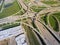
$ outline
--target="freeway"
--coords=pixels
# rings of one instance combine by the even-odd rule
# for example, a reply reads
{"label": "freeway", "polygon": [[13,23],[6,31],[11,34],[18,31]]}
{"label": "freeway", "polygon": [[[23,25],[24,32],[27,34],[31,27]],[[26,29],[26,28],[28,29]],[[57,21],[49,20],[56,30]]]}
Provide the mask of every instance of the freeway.
{"label": "freeway", "polygon": [[[58,33],[54,31],[50,25],[51,24],[47,25],[43,22],[42,22],[49,30],[50,33],[54,35],[54,37],[56,37],[59,42],[60,40],[60,35],[59,37],[60,31]],[[54,13],[54,11],[51,11],[51,13],[49,12],[48,11],[49,15],[48,13],[48,18],[49,20],[49,16]],[[41,16],[40,17],[39,15],[35,18],[40,21]],[[57,10],[58,11],[60,11],[60,10],[59,10],[56,8],[55,12]],[[58,22],[59,26],[60,26],[59,21],[56,19]],[[58,6],[58,8],[59,8],[59,7]],[[56,18],[56,17],[55,16],[55,18]],[[48,22],[49,24],[49,21]]]}
{"label": "freeway", "polygon": [[22,8],[26,10],[27,10],[27,6],[24,4],[23,0],[17,0],[20,5],[21,3]]}
{"label": "freeway", "polygon": [[[19,16],[15,14],[11,16],[4,18],[0,19],[0,24],[7,23],[14,22],[19,19],[23,19],[29,17],[33,17],[35,13],[29,12],[27,12],[21,16]],[[27,13],[28,13],[28,14],[27,15]]]}
{"label": "freeway", "polygon": [[[27,17],[32,17],[36,14],[35,13],[34,13],[30,11],[31,12],[27,11],[26,13],[21,16],[14,16],[15,14],[12,16],[7,17],[2,19],[0,19],[0,24],[6,23],[9,22],[13,22],[20,18],[24,19],[22,18]],[[37,17],[38,17],[41,13],[42,14],[49,12],[53,12],[57,10],[58,11],[60,11],[60,7],[57,7],[53,8],[48,8],[43,10],[38,13],[37,14],[36,18]],[[23,5],[26,5],[23,3],[22,1]],[[18,13],[17,11],[16,15]],[[26,8],[27,8],[27,7],[26,6]],[[25,9],[25,8],[24,7],[24,9]],[[29,9],[28,8],[28,10],[29,10]],[[13,18],[14,18],[14,19],[13,20]],[[37,19],[38,19],[39,18],[37,18]]]}
{"label": "freeway", "polygon": [[49,7],[51,8],[47,8],[41,11],[37,14],[37,16],[41,14],[44,14],[49,12],[60,11],[60,7]]}
{"label": "freeway", "polygon": [[[47,40],[48,43],[47,44],[51,44],[51,45],[59,45],[58,43],[53,36],[45,28],[43,28],[42,24],[39,23],[37,21],[36,24],[38,25],[39,29],[41,28],[41,35],[43,35],[43,37],[45,37],[45,40]],[[52,11],[56,11],[56,10],[60,11],[59,9],[60,9],[60,8],[57,7],[56,8],[49,8],[49,9],[45,9],[45,10],[43,10],[38,13],[37,16],[44,13],[43,13],[52,12]],[[28,14],[26,13],[23,16],[21,16],[19,18],[21,17],[23,19],[23,17],[32,17],[33,18],[33,16],[36,15],[33,13],[32,15],[30,12]],[[27,9],[26,5],[23,2],[22,0],[18,0],[18,1],[26,11]],[[6,20],[3,19],[3,20],[1,20],[1,23],[7,21],[7,22],[10,22],[11,17],[9,19],[8,18]],[[11,20],[12,21],[14,22],[15,20]],[[36,31],[37,32],[37,30],[36,29],[34,31]],[[39,27],[39,24],[41,27]],[[38,34],[40,34],[39,31]],[[13,19],[14,16],[12,18]],[[42,30],[44,30],[43,32]],[[52,42],[54,42],[52,43]],[[16,19],[17,19],[17,18]],[[31,26],[30,26],[31,27]],[[34,28],[33,28],[34,29]],[[46,31],[45,30],[46,30]],[[50,35],[50,36],[49,36]],[[50,37],[51,36],[51,37]]]}
{"label": "freeway", "polygon": [[41,22],[35,21],[35,23],[37,27],[40,31],[41,35],[46,39],[48,45],[59,45],[59,44],[56,40],[49,32],[50,31],[46,31],[48,30],[40,23]]}
{"label": "freeway", "polygon": [[[35,28],[32,28],[34,27],[30,25],[23,22],[20,22],[20,24],[24,24],[24,25],[28,26],[33,29],[34,33],[36,33],[38,39],[39,37],[39,41],[41,41],[40,45],[42,42],[42,45],[46,45],[45,44],[47,45],[47,43],[43,36],[41,35],[40,34]],[[38,37],[38,35],[39,35],[39,36]]]}
{"label": "freeway", "polygon": [[[53,12],[49,14],[48,17],[48,21],[49,25],[48,26],[52,29],[50,30],[52,33],[54,31],[49,22],[49,16],[55,12]],[[60,31],[57,33],[58,32],[54,32],[56,34],[56,38],[57,36],[60,41],[60,35],[59,37],[60,32],[59,34]],[[56,17],[54,16],[56,19],[58,23],[59,29],[60,30],[60,23]]]}

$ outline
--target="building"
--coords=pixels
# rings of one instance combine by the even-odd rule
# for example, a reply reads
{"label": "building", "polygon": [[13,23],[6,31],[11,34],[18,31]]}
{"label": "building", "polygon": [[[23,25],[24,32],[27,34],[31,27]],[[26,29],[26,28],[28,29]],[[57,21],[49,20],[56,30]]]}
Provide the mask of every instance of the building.
{"label": "building", "polygon": [[1,41],[0,40],[0,45],[16,45],[15,37],[12,36],[12,37],[5,39]]}

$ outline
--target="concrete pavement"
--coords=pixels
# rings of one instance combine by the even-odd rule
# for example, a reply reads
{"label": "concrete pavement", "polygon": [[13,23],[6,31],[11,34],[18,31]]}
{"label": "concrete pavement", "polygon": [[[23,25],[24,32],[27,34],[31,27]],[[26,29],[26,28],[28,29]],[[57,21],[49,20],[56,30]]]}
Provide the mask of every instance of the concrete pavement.
{"label": "concrete pavement", "polygon": [[20,3],[23,9],[27,10],[27,8],[23,1],[24,0],[17,0],[18,2],[19,3]]}
{"label": "concrete pavement", "polygon": [[37,21],[35,21],[36,26],[37,26],[40,31],[41,35],[45,38],[48,43],[46,44],[51,45],[59,45],[59,44],[56,40],[47,30],[42,24]]}
{"label": "concrete pavement", "polygon": [[[40,23],[36,22],[36,24],[37,24],[39,29],[41,28],[41,35],[43,35],[43,37],[45,37],[45,38],[47,40],[48,43],[47,44],[51,44],[51,45],[59,45],[58,42],[54,38],[48,31],[45,31],[45,28],[43,28],[43,26]],[[53,8],[53,9],[51,8],[51,9],[47,9],[47,10],[46,9],[38,13],[37,15],[40,15],[40,14],[46,13],[46,12],[51,12],[51,11],[54,11],[57,10],[60,11],[59,9],[60,9],[60,8],[57,8],[57,9],[56,8]],[[1,20],[1,24],[2,22],[11,22],[14,21],[18,19],[18,17],[14,17],[14,20],[12,16],[12,18],[11,21],[10,20],[11,17],[8,19],[7,17],[6,20],[3,19],[3,20]],[[18,0],[18,1],[22,6],[24,9],[27,10],[27,8],[26,5],[23,2],[22,0]],[[30,12],[28,14],[27,13],[22,16],[21,16],[23,20],[23,17],[28,17],[31,16],[33,19],[34,13],[33,14],[30,14]],[[33,30],[36,31],[36,30]],[[39,25],[41,25],[39,26]],[[30,27],[32,27],[30,26]],[[40,27],[40,26],[42,26]],[[28,15],[28,16],[27,15]],[[19,17],[20,18],[20,17]],[[12,19],[13,19],[13,20]],[[34,28],[33,28],[34,29]],[[44,30],[44,31],[43,30]],[[40,33],[39,33],[40,34]],[[8,35],[7,36],[8,36]],[[49,36],[50,35],[50,36]]]}

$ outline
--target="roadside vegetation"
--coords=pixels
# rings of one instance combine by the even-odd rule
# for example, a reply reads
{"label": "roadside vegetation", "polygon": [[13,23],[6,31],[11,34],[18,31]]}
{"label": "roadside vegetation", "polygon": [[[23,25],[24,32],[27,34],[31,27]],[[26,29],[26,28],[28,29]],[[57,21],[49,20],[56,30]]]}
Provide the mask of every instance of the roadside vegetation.
{"label": "roadside vegetation", "polygon": [[28,4],[30,1],[31,0],[24,0],[24,3]]}
{"label": "roadside vegetation", "polygon": [[18,15],[23,15],[26,11],[22,8],[19,13],[15,14]]}
{"label": "roadside vegetation", "polygon": [[0,12],[2,8],[2,5],[0,5]]}
{"label": "roadside vegetation", "polygon": [[51,0],[47,1],[43,1],[41,2],[51,6],[59,6],[60,4],[60,2],[58,1]]}
{"label": "roadside vegetation", "polygon": [[33,20],[32,23],[31,23],[34,28],[38,31],[39,31],[39,30],[35,24]]}
{"label": "roadside vegetation", "polygon": [[[49,15],[44,14],[42,15],[40,20],[46,24],[46,25],[50,25],[52,27],[54,31],[59,32],[59,28],[60,18],[60,12],[55,12],[51,14],[50,13],[50,17]],[[48,16],[49,16],[49,20],[48,17]],[[49,13],[48,12],[48,14],[49,14]],[[48,23],[48,21],[49,21],[49,22]]]}
{"label": "roadside vegetation", "polygon": [[38,42],[37,38],[31,28],[25,25],[23,25],[24,28],[27,35],[28,39],[30,45],[40,45],[39,40]]}
{"label": "roadside vegetation", "polygon": [[21,20],[22,19],[18,19],[17,21],[16,19],[16,22],[20,22]]}
{"label": "roadside vegetation", "polygon": [[57,18],[60,23],[60,12],[56,12],[52,14],[53,16],[57,17]]}
{"label": "roadside vegetation", "polygon": [[6,17],[7,17],[16,13],[20,10],[21,10],[21,7],[19,6],[17,1],[14,1],[12,5],[6,8],[3,8],[5,9],[1,12],[3,13],[0,13],[0,19]]}
{"label": "roadside vegetation", "polygon": [[54,31],[58,32],[59,30],[59,25],[55,17],[50,15],[49,18],[49,22],[51,26],[54,30]]}
{"label": "roadside vegetation", "polygon": [[16,22],[12,23],[8,23],[0,24],[1,31],[2,30],[4,30],[15,27],[20,25],[20,23],[14,23]]}
{"label": "roadside vegetation", "polygon": [[22,21],[23,22],[30,25],[38,31],[39,31],[39,30],[35,24],[34,21],[31,20],[31,18],[26,18],[22,19]]}
{"label": "roadside vegetation", "polygon": [[3,6],[0,6],[0,12],[2,7]]}
{"label": "roadside vegetation", "polygon": [[32,11],[37,12],[38,12],[46,8],[45,6],[34,6],[36,5],[30,7]]}
{"label": "roadside vegetation", "polygon": [[41,17],[42,20],[47,26],[48,22],[47,15],[45,15]]}

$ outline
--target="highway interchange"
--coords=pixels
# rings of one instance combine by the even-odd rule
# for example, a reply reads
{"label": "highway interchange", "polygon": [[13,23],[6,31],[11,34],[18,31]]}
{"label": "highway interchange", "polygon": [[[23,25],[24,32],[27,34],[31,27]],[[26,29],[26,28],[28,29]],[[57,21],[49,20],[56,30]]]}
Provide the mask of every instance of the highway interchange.
{"label": "highway interchange", "polygon": [[[18,3],[21,4],[22,8],[24,8],[26,11],[26,13],[21,16],[13,16],[15,15],[7,17],[2,19],[0,19],[0,24],[9,22],[13,22],[20,18],[21,19],[28,18],[26,17],[31,17],[33,19],[35,18],[36,20],[31,20],[34,21],[34,22],[40,31],[40,33],[37,31],[36,31],[37,30],[30,25],[26,24],[22,22],[19,23],[24,24],[32,28],[33,28],[34,32],[35,30],[42,38],[42,40],[43,38],[46,44],[47,45],[60,45],[60,42],[59,44],[60,40],[58,37],[58,41],[59,40],[58,42],[51,33],[50,35],[50,32],[41,24],[43,23],[39,23],[37,20],[40,20],[38,18],[40,14],[46,13],[49,12],[60,11],[60,7],[52,7],[54,8],[50,7],[48,8],[43,10],[36,14],[36,13],[30,11],[28,7],[23,1],[24,0],[17,0]],[[10,20],[10,18],[11,18],[11,19]],[[14,19],[13,20],[13,18],[14,18]],[[14,34],[13,33],[13,35],[14,35]]]}

